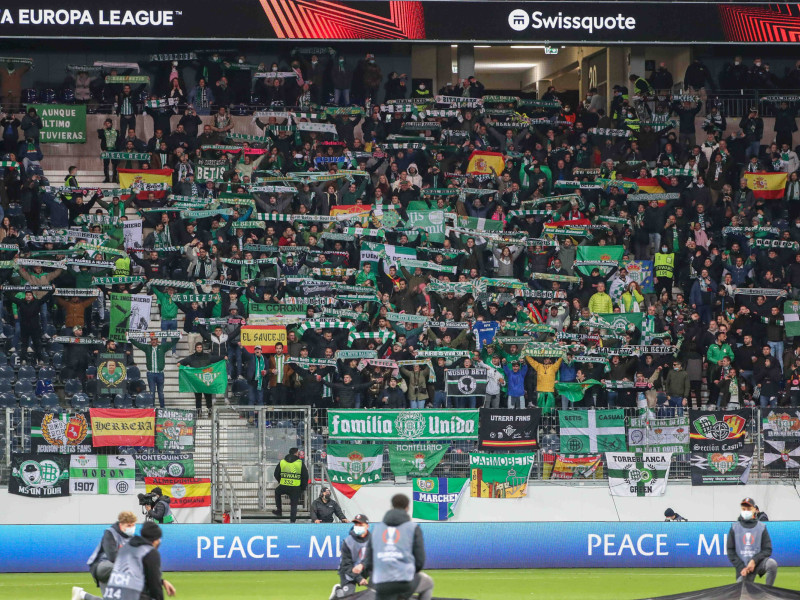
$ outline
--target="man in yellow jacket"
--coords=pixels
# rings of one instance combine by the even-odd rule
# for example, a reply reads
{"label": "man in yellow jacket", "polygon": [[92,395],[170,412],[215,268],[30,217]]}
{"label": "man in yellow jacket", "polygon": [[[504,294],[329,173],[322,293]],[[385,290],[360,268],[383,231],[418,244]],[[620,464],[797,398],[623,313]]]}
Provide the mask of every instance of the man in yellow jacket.
{"label": "man in yellow jacket", "polygon": [[605,291],[605,284],[601,282],[597,284],[597,292],[591,296],[589,300],[588,307],[591,313],[595,314],[600,313],[613,313],[613,302],[610,296]]}
{"label": "man in yellow jacket", "polygon": [[537,402],[538,406],[546,413],[550,412],[555,405],[554,388],[555,390],[555,382],[562,362],[562,358],[558,358],[554,363],[551,357],[545,357],[541,363],[536,358],[528,356],[526,359],[531,367],[536,371],[537,376],[536,387],[538,395]]}

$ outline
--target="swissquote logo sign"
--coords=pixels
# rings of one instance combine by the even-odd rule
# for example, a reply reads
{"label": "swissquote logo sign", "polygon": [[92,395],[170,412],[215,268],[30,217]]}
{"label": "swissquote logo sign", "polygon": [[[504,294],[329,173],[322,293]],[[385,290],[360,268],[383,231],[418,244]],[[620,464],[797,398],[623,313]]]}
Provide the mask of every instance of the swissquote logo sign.
{"label": "swissquote logo sign", "polygon": [[625,16],[620,13],[615,16],[589,16],[565,15],[560,11],[555,15],[549,15],[537,10],[530,14],[522,9],[514,9],[509,13],[508,22],[510,28],[516,31],[524,31],[529,28],[537,30],[580,30],[591,34],[601,30],[635,30],[637,24],[635,17]]}

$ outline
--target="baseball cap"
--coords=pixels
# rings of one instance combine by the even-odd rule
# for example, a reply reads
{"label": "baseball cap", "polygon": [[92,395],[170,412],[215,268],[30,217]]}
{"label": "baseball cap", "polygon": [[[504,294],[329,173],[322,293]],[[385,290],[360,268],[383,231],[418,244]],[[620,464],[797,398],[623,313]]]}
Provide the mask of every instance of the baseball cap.
{"label": "baseball cap", "polygon": [[260,350],[263,348],[259,345],[255,346],[254,349],[256,349]]}
{"label": "baseball cap", "polygon": [[673,517],[675,514],[674,510],[670,508],[667,508],[664,513],[664,516],[667,517]]}
{"label": "baseball cap", "polygon": [[752,507],[756,507],[756,503],[753,499],[749,497],[745,497],[741,502],[740,504],[743,505],[747,505]]}
{"label": "baseball cap", "polygon": [[369,523],[369,520],[367,516],[363,514],[358,514],[353,517],[352,521],[355,522],[367,524]]}

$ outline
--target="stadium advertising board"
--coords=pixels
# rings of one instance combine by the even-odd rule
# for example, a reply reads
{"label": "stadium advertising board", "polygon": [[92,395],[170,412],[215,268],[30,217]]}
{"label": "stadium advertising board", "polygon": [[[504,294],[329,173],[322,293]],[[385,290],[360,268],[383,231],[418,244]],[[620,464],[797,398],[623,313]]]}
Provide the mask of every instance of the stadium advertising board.
{"label": "stadium advertising board", "polygon": [[[544,523],[423,523],[428,568],[543,568],[730,567],[725,551],[726,535],[730,526],[728,522],[648,523]],[[330,570],[332,582],[336,580],[340,542],[348,533],[351,525],[275,524],[175,525],[165,527],[161,550],[164,571],[277,570]],[[85,562],[101,537],[106,525],[0,525],[0,572],[86,572]],[[800,522],[769,522],[768,526],[773,544],[773,555],[782,566],[800,566]]]}
{"label": "stadium advertising board", "polygon": [[[0,9],[0,37],[71,38],[185,39],[319,40],[323,39],[382,40],[534,42],[591,43],[681,43],[758,42],[794,43],[800,30],[800,8],[795,4],[693,2],[690,8],[680,3],[656,3],[576,2],[492,2],[423,0],[419,1],[345,1],[322,5],[304,0],[240,0],[234,10],[219,11],[215,0],[198,0],[177,10],[157,0],[140,0],[120,10],[98,0],[75,0],[66,6],[53,0],[44,0],[32,8],[24,2],[9,2]],[[458,15],[458,26],[453,26],[453,17]],[[211,13],[214,27],[208,28]]]}

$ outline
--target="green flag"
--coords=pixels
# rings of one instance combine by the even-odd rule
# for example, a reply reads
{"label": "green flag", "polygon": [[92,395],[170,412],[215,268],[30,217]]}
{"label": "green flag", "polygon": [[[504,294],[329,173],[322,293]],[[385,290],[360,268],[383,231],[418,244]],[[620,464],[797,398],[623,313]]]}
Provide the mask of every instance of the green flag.
{"label": "green flag", "polygon": [[572,403],[579,402],[582,400],[586,390],[593,385],[602,385],[600,381],[594,379],[590,379],[582,382],[555,382],[555,392],[564,396]]}
{"label": "green flag", "polygon": [[179,366],[179,392],[185,392],[205,393],[212,394],[224,394],[227,389],[227,375],[226,362],[222,360],[204,367],[198,368],[194,368],[183,366]]}
{"label": "green flag", "polygon": [[135,460],[136,468],[142,478],[147,477],[195,477],[195,466],[192,454],[135,454]]}
{"label": "green flag", "polygon": [[525,453],[507,454],[474,452],[470,454],[470,496],[476,498],[520,498],[527,495],[527,483],[535,457],[534,453]]}
{"label": "green flag", "polygon": [[620,332],[629,332],[642,331],[643,313],[597,313],[596,316],[600,326]]}
{"label": "green flag", "polygon": [[435,468],[440,462],[449,448],[449,444],[388,444],[388,451],[391,471],[396,476],[423,477],[429,477]]}
{"label": "green flag", "polygon": [[800,336],[800,302],[796,301],[786,301],[784,304],[784,316],[785,332],[787,337]]}
{"label": "green flag", "polygon": [[382,481],[383,453],[383,445],[377,444],[333,444],[327,446],[327,466],[329,479],[333,483],[355,484],[355,485],[375,483]]}
{"label": "green flag", "polygon": [[194,442],[196,411],[190,410],[158,409],[156,417],[155,447],[160,450],[185,451],[194,451]]}
{"label": "green flag", "polygon": [[39,142],[44,143],[86,143],[87,137],[86,105],[77,104],[69,105],[47,104],[43,105],[28,105],[28,109],[35,108],[43,123]]}
{"label": "green flag", "polygon": [[127,455],[93,455],[71,455],[70,460],[70,494],[95,494],[112,495],[133,494],[135,490],[135,466],[134,457]]}
{"label": "green flag", "polygon": [[444,232],[445,226],[445,212],[442,210],[409,210],[407,214],[409,218],[405,225],[426,231],[428,235],[428,240],[435,243],[443,243],[445,236]]}
{"label": "green flag", "polygon": [[593,268],[598,267],[602,276],[610,272],[612,266],[619,263],[623,256],[625,247],[621,246],[578,246],[575,263],[574,263],[579,272],[585,275],[590,275]]}
{"label": "green flag", "polygon": [[560,444],[560,452],[580,454],[590,453],[623,451],[627,450],[624,409],[609,409],[597,410],[559,410]]}
{"label": "green flag", "polygon": [[627,496],[640,497],[663,496],[666,490],[672,453],[646,453],[642,454],[607,452],[605,456],[607,468],[610,495],[615,496]]}
{"label": "green flag", "polygon": [[453,510],[463,491],[467,478],[432,478],[428,479],[413,479],[413,507],[412,514],[413,518],[434,521],[445,521],[454,515]]}

